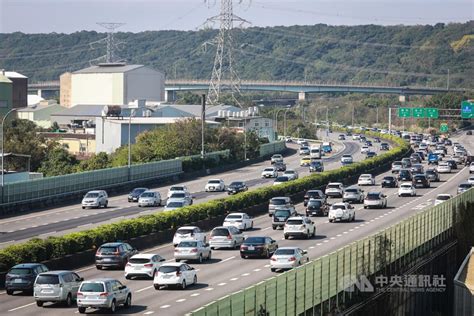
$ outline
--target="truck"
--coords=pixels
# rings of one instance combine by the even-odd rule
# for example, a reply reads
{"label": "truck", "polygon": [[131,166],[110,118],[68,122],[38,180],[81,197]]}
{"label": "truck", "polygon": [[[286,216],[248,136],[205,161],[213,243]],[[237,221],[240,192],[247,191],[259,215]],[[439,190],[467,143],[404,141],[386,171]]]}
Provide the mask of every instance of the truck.
{"label": "truck", "polygon": [[312,145],[310,149],[310,157],[312,158],[321,159],[322,155],[322,150],[320,145]]}
{"label": "truck", "polygon": [[330,142],[323,142],[322,147],[323,152],[326,153],[331,153],[332,151],[332,143]]}

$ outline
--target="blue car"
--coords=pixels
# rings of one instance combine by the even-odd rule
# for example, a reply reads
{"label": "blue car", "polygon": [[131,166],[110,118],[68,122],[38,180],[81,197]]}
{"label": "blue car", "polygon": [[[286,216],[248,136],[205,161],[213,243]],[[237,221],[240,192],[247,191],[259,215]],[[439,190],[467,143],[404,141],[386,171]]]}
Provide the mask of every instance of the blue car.
{"label": "blue car", "polygon": [[429,153],[431,154],[428,154],[428,164],[438,164],[439,160],[439,158],[438,154],[433,153]]}

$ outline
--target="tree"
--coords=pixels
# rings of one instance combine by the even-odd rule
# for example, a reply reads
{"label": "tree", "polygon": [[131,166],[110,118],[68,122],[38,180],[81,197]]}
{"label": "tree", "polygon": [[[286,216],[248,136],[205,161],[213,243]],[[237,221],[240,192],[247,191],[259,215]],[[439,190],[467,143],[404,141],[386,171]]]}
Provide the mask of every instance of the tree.
{"label": "tree", "polygon": [[78,160],[66,150],[61,147],[54,147],[52,150],[48,151],[45,160],[41,163],[41,167],[37,170],[42,173],[46,176],[55,176],[68,174],[75,173],[78,162]]}
{"label": "tree", "polygon": [[89,159],[81,161],[77,167],[77,172],[88,171],[109,168],[110,166],[110,158],[108,154],[104,152],[100,152],[100,153],[92,155]]}

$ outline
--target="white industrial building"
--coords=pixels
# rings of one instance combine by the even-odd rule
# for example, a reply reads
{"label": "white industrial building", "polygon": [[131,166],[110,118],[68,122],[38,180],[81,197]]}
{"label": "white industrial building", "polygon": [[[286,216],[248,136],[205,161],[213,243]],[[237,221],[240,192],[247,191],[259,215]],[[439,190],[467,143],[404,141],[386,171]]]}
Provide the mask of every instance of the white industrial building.
{"label": "white industrial building", "polygon": [[121,105],[129,103],[139,99],[145,99],[148,101],[163,101],[165,97],[165,75],[161,72],[147,67],[143,65],[129,65],[121,63],[109,63],[107,64],[101,64],[76,71],[68,75],[62,77],[61,84],[61,94],[65,98],[62,105],[68,107],[80,104],[85,105]]}

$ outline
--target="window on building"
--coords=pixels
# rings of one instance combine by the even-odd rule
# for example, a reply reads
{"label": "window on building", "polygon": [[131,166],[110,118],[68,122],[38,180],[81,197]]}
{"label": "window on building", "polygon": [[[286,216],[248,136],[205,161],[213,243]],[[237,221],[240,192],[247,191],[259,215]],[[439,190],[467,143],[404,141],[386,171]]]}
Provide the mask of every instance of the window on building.
{"label": "window on building", "polygon": [[265,122],[265,127],[269,127],[269,122]]}
{"label": "window on building", "polygon": [[259,127],[259,123],[257,122],[255,122],[255,127]]}

